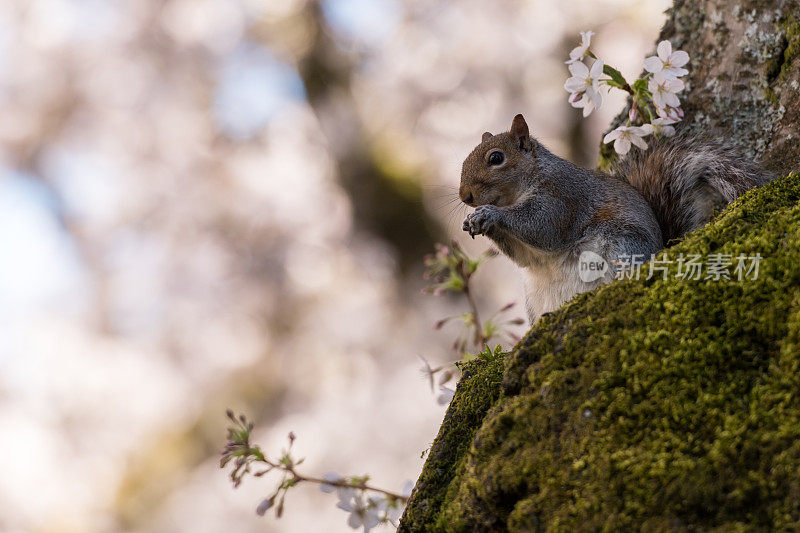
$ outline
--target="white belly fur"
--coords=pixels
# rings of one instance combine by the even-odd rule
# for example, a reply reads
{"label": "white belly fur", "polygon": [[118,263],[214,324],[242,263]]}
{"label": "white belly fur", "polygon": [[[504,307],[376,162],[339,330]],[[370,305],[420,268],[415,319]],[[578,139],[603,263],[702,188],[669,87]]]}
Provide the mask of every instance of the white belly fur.
{"label": "white belly fur", "polygon": [[582,250],[591,250],[600,253],[599,246],[587,246],[580,250],[557,254],[548,254],[544,256],[541,252],[537,253],[537,260],[526,265],[523,270],[526,295],[526,306],[530,323],[533,324],[545,313],[553,311],[577,294],[591,290],[614,279],[612,274],[605,277],[588,283],[581,280],[578,270],[578,258]]}

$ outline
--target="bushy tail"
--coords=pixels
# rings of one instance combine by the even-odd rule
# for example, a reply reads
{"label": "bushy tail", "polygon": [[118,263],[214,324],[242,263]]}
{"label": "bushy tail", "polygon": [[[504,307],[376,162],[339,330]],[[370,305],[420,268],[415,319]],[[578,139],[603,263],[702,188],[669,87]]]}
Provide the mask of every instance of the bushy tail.
{"label": "bushy tail", "polygon": [[700,140],[684,134],[671,138],[657,141],[646,151],[634,149],[616,168],[614,174],[627,181],[641,192],[652,208],[662,232],[663,240],[666,245],[708,222],[716,212],[750,189],[767,183],[772,177],[754,162],[744,157],[734,148],[709,141]]}

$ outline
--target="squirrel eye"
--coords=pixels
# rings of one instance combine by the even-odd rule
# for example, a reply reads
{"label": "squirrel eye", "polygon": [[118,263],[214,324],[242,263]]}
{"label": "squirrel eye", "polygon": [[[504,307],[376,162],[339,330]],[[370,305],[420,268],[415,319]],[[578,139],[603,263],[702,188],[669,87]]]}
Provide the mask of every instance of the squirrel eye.
{"label": "squirrel eye", "polygon": [[499,151],[494,151],[489,155],[488,164],[494,166],[499,165],[503,163],[505,158],[503,153]]}

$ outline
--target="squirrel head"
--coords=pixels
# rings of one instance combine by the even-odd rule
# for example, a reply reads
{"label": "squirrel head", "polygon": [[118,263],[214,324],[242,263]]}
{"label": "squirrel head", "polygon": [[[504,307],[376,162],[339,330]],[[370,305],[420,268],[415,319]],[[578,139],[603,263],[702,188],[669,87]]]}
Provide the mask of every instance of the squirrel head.
{"label": "squirrel head", "polygon": [[536,172],[537,165],[535,144],[529,133],[528,127],[523,116],[519,114],[514,117],[510,131],[496,135],[487,132],[483,134],[482,141],[463,162],[459,197],[465,203],[473,207],[490,204],[500,207],[513,205],[530,186],[532,177]]}

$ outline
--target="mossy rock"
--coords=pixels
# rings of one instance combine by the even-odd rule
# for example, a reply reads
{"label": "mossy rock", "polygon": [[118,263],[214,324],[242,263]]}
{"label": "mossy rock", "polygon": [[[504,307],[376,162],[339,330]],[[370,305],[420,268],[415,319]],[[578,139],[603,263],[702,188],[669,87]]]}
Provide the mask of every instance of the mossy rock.
{"label": "mossy rock", "polygon": [[800,176],[793,174],[745,195],[712,222],[665,252],[673,259],[682,254],[762,255],[756,280],[677,280],[677,264],[671,265],[668,278],[627,279],[579,296],[537,324],[511,353],[494,362],[472,362],[467,366],[400,526],[400,531],[687,531],[692,530],[733,531],[800,529]]}

